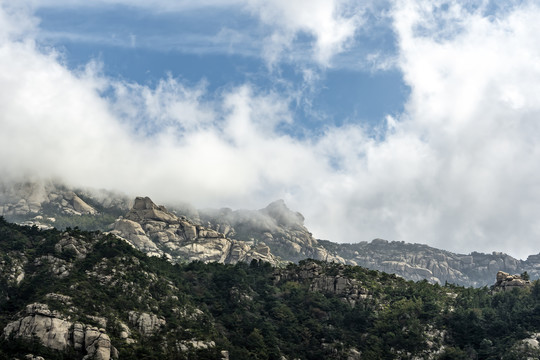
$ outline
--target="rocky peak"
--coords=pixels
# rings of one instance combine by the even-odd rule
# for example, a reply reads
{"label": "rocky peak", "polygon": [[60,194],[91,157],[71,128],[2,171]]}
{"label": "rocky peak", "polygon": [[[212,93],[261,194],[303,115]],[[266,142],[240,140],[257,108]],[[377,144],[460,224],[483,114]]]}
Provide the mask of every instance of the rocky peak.
{"label": "rocky peak", "polygon": [[197,260],[207,262],[235,263],[240,261],[263,260],[275,264],[280,263],[264,244],[248,243],[228,238],[224,233],[209,227],[205,227],[183,216],[179,216],[169,211],[163,206],[156,205],[149,197],[137,197],[132,208],[123,219],[119,219],[115,222],[112,233],[126,240],[136,248],[150,255],[165,256],[174,262],[193,261]]}
{"label": "rocky peak", "polygon": [[308,258],[346,263],[344,259],[325,249],[318,242],[303,224],[304,218],[300,213],[292,211],[288,208],[283,200],[278,200],[259,210],[233,210],[226,208],[219,210],[204,210],[200,212],[200,218],[212,228],[225,234],[233,239],[249,243],[263,244],[275,255],[287,261],[297,261]]}
{"label": "rocky peak", "polygon": [[304,223],[304,218],[302,214],[298,212],[294,212],[289,209],[285,204],[284,200],[280,199],[271,203],[265,208],[261,212],[268,215],[275,220],[278,225],[290,227],[303,227]]}
{"label": "rocky peak", "polygon": [[178,218],[174,214],[169,212],[164,206],[159,206],[154,203],[149,197],[136,197],[133,205],[131,209],[125,216],[126,219],[139,222],[149,220],[162,221],[168,223],[177,222]]}
{"label": "rocky peak", "polygon": [[156,209],[159,207],[148,197],[136,197],[134,203],[132,207],[133,210],[143,210]]}
{"label": "rocky peak", "polygon": [[524,279],[521,275],[511,275],[508,273],[502,271],[498,271],[496,277],[496,282],[493,286],[493,291],[497,292],[498,291],[509,291],[515,288],[521,288],[521,289],[530,287],[531,283],[528,279]]}

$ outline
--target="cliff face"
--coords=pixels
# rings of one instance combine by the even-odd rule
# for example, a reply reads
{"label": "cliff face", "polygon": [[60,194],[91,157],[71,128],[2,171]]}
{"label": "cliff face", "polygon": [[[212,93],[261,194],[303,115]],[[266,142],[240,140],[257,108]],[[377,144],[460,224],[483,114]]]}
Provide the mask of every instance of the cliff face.
{"label": "cliff face", "polygon": [[[60,183],[51,181],[30,182],[19,183],[0,182],[0,215],[11,221],[28,225],[35,225],[43,229],[55,227],[73,227],[72,223],[80,227],[86,225],[81,221],[82,217],[87,220],[93,219],[86,230],[98,229],[104,230],[106,225],[131,208],[132,201],[124,195],[105,190],[85,189],[78,189],[70,188]],[[74,219],[78,221],[69,221]]]}
{"label": "cliff face", "polygon": [[83,360],[89,359],[100,360],[108,360],[112,358],[118,358],[118,352],[111,344],[110,338],[106,333],[106,329],[67,320],[59,311],[50,311],[48,305],[39,303],[34,303],[26,306],[25,310],[19,314],[19,318],[7,324],[3,332],[4,337],[11,337],[29,340],[38,339],[42,345],[48,348],[61,351],[65,351],[71,349],[85,354]]}

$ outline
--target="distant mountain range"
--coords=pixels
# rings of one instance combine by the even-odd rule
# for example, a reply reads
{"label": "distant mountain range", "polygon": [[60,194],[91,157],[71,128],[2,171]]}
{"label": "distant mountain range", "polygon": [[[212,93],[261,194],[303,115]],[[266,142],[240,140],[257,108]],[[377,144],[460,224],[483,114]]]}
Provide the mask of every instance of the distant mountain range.
{"label": "distant mountain range", "polygon": [[351,265],[359,265],[367,268],[396,274],[408,280],[422,280],[442,284],[446,282],[467,286],[479,287],[493,284],[493,274],[502,271],[513,274],[527,272],[531,279],[540,278],[540,254],[530,256],[525,260],[519,260],[503,253],[487,254],[476,252],[467,255],[454,253],[424,245],[378,239],[351,244],[343,244],[315,238],[304,225],[304,219],[301,214],[290,210],[282,200],[275,201],[263,209],[257,210],[205,209],[198,210],[187,204],[174,204],[167,207],[157,205],[146,197],[130,198],[110,191],[68,188],[60,183],[50,182],[5,183],[0,185],[0,215],[11,221],[21,224],[34,225],[44,229],[52,227],[107,231],[122,238],[136,248],[150,255],[163,256],[174,262],[187,262],[196,260],[232,264],[242,261],[263,260],[274,265],[280,265],[309,258]]}

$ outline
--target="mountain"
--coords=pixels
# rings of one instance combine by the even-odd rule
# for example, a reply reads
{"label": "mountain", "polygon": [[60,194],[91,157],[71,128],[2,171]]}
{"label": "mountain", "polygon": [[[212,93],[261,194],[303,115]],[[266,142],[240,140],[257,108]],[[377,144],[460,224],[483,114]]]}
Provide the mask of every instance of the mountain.
{"label": "mountain", "polygon": [[205,209],[198,210],[186,204],[175,205],[166,207],[157,205],[144,196],[134,199],[105,190],[73,189],[51,181],[4,184],[0,186],[0,214],[9,220],[22,224],[36,225],[41,228],[56,228],[77,227],[83,230],[96,230],[109,231],[127,241],[138,249],[152,255],[164,256],[175,262],[199,260],[234,264],[239,261],[263,260],[277,266],[290,261],[295,262],[308,258],[351,265],[358,265],[368,268],[396,274],[406,279],[415,281],[426,279],[433,283],[443,284],[447,282],[467,286],[481,287],[492,284],[493,273],[500,271],[516,274],[527,272],[532,279],[540,278],[540,254],[530,256],[525,260],[519,260],[503,253],[486,254],[475,252],[468,254],[457,254],[424,245],[378,239],[350,244],[342,244],[315,238],[304,225],[304,219],[301,214],[290,210],[282,200],[278,200],[259,210]]}
{"label": "mountain", "polygon": [[[66,231],[19,226],[0,219],[0,359],[98,359],[281,359],[523,359],[540,357],[540,281],[509,290],[504,287],[499,291],[407,281],[397,276],[360,267],[306,259],[283,267],[273,267],[268,263],[256,260],[231,264],[195,262],[174,264],[162,257],[148,256],[114,235],[73,229]],[[509,286],[518,280],[497,273],[497,284]]]}
{"label": "mountain", "polygon": [[240,261],[249,262],[253,260],[261,260],[277,266],[280,262],[271,252],[269,248],[262,243],[240,241],[227,238],[224,234],[210,228],[206,228],[183,216],[179,216],[168,211],[165,207],[156,205],[147,197],[137,197],[130,211],[123,217],[115,221],[111,233],[124,239],[138,249],[143,251],[150,255],[163,256],[174,262],[196,261],[228,263],[236,263]]}
{"label": "mountain", "polygon": [[61,228],[72,227],[75,223],[80,229],[89,230],[105,230],[107,226],[130,209],[133,201],[124,195],[105,190],[70,188],[58,181],[41,181],[9,182],[0,182],[0,215],[11,221],[23,224],[35,225],[41,228],[50,228],[54,227]]}

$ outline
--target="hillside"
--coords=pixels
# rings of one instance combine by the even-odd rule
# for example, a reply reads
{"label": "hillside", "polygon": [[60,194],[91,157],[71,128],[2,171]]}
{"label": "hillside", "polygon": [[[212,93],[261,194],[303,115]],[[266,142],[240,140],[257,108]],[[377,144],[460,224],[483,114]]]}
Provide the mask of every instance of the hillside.
{"label": "hillside", "polygon": [[42,230],[14,225],[0,219],[0,327],[0,358],[91,359],[131,358],[164,359],[484,359],[492,358],[521,359],[525,356],[538,356],[538,339],[540,332],[540,284],[537,280],[530,289],[497,292],[493,296],[487,288],[478,289],[433,285],[425,281],[415,283],[398,277],[360,267],[310,260],[280,268],[255,260],[232,265],[196,262],[174,265],[160,257],[148,257],[117,238],[97,232]]}

